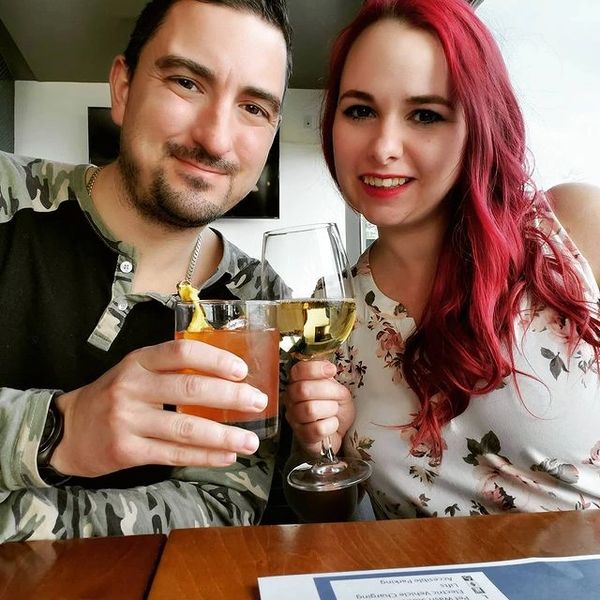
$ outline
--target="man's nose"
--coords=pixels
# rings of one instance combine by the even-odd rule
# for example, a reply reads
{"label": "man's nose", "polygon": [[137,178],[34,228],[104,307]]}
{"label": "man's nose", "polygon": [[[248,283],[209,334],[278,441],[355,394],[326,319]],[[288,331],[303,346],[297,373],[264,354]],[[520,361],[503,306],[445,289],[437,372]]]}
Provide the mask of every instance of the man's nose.
{"label": "man's nose", "polygon": [[203,147],[207,152],[216,157],[222,157],[232,150],[233,136],[233,118],[232,111],[222,104],[215,103],[204,107],[195,120],[194,128],[192,133],[194,142],[198,145]]}

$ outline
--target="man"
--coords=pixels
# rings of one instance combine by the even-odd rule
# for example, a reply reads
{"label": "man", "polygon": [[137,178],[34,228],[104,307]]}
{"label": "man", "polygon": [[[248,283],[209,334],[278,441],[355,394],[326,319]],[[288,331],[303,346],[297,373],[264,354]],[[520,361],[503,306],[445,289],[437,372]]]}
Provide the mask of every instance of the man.
{"label": "man", "polygon": [[[173,341],[173,294],[179,281],[188,278],[204,297],[249,298],[258,295],[258,264],[206,226],[241,200],[257,182],[279,123],[281,105],[290,69],[290,32],[283,0],[152,0],[141,13],[124,55],[115,58],[110,75],[113,120],[122,127],[120,159],[101,170],[86,165],[70,166],[0,154],[0,485],[0,541],[163,532],[179,527],[256,523],[267,499],[273,464],[272,450],[251,432],[163,409],[164,405],[197,404],[261,411],[267,397],[243,382],[247,366],[234,355],[197,342]],[[178,374],[189,368],[203,375]]]}

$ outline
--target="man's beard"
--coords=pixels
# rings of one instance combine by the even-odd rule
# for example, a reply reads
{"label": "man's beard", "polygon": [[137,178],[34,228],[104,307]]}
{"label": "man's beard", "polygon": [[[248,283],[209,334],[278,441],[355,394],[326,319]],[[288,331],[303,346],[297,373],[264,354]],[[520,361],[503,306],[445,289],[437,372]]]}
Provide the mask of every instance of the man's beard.
{"label": "man's beard", "polygon": [[200,177],[189,176],[185,177],[189,190],[176,192],[167,182],[162,168],[158,167],[151,173],[151,182],[147,190],[141,190],[139,178],[140,168],[124,143],[121,144],[121,151],[118,158],[118,165],[124,185],[128,202],[147,219],[157,222],[170,229],[182,229],[202,227],[218,219],[241,199],[232,199],[232,178],[239,170],[238,165],[211,155],[200,146],[191,149],[169,142],[165,146],[165,157],[172,156],[192,161],[223,172],[230,175],[230,185],[220,204],[201,198],[202,194],[210,190],[211,186]]}

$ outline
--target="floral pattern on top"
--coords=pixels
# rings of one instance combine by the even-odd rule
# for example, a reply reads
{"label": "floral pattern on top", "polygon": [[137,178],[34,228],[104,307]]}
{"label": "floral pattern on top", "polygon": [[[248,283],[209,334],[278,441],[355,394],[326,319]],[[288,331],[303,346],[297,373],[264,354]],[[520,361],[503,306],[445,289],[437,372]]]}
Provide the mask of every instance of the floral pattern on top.
{"label": "floral pattern on top", "polygon": [[[367,325],[368,329],[375,332],[375,338],[377,342],[377,347],[376,354],[392,372],[392,382],[397,383],[403,380],[402,368],[404,349],[404,340],[401,335],[376,305],[373,304],[375,296],[374,292],[369,292],[365,297],[365,302],[372,310]],[[394,309],[394,317],[398,316],[407,315],[407,310],[403,305],[399,304]]]}
{"label": "floral pattern on top", "polygon": [[599,469],[598,473],[600,476],[600,441],[597,441],[591,449],[589,455],[583,462],[583,464],[587,464],[592,465]]}
{"label": "floral pattern on top", "polygon": [[[357,411],[356,420],[344,439],[344,453],[360,456],[371,463],[374,473],[365,485],[377,518],[478,515],[506,512],[529,512],[559,510],[582,510],[600,507],[600,378],[591,347],[582,342],[570,351],[566,344],[570,323],[551,309],[524,302],[514,324],[516,342],[513,351],[517,375],[505,378],[495,391],[473,398],[466,410],[442,428],[444,453],[441,463],[432,458],[428,445],[412,448],[411,440],[417,431],[410,425],[419,409],[419,402],[402,375],[405,342],[416,326],[403,304],[385,296],[376,286],[370,270],[368,249],[352,271],[357,299],[357,321],[347,344],[337,354],[338,380],[350,389]],[[538,222],[574,265],[585,287],[586,298],[591,306],[598,307],[599,290],[589,266],[557,221]]]}

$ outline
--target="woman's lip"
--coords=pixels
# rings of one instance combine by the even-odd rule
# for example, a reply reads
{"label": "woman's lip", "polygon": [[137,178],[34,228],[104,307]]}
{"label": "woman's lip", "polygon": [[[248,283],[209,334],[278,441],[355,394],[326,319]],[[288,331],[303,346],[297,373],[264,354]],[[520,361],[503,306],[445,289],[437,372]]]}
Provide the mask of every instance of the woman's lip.
{"label": "woman's lip", "polygon": [[369,173],[364,173],[358,177],[362,178],[361,179],[370,177],[380,179],[411,179],[411,177],[407,175],[399,174],[391,174]]}
{"label": "woman's lip", "polygon": [[369,196],[383,199],[392,198],[404,193],[414,180],[411,178],[398,176],[390,177],[391,176],[382,177],[373,175],[372,177],[376,177],[379,179],[406,179],[404,184],[387,187],[381,187],[370,185],[364,181],[364,176],[360,176],[359,181],[362,188]]}

